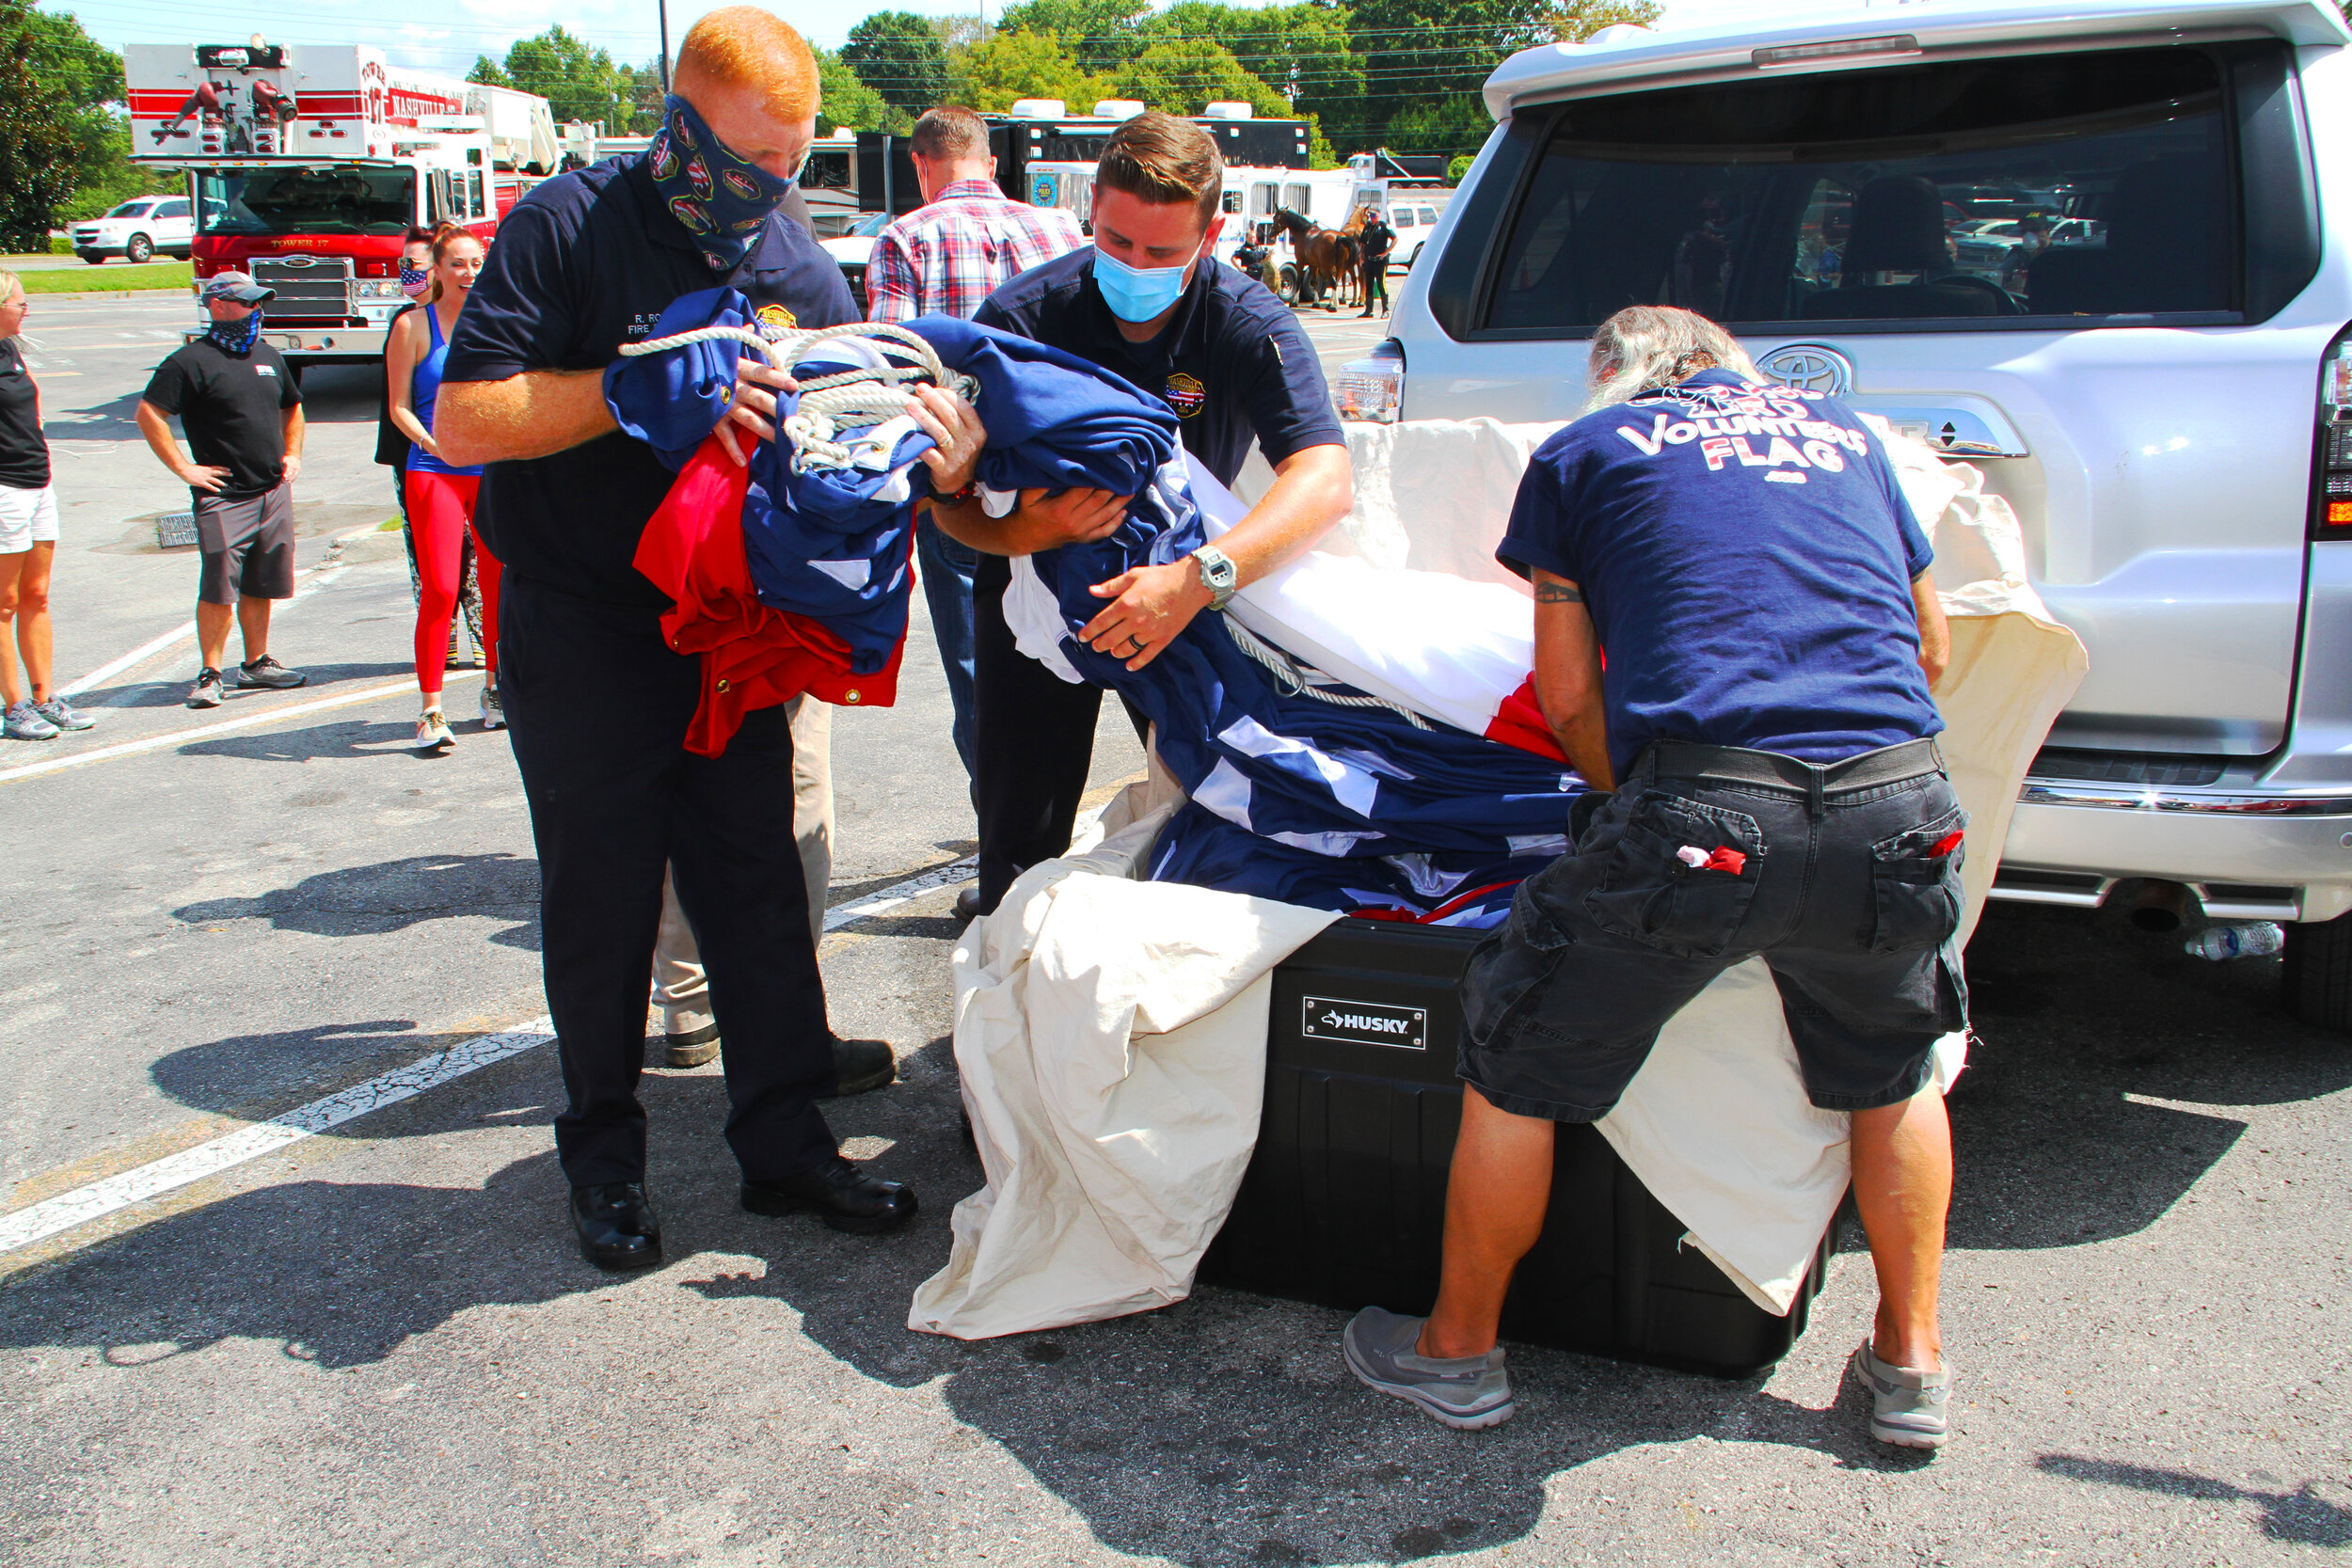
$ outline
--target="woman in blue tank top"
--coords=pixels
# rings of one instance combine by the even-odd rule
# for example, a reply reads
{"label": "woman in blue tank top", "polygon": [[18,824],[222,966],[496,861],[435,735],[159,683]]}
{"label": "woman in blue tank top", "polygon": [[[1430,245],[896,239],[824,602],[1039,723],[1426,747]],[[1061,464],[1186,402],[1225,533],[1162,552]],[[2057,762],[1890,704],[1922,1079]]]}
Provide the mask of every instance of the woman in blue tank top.
{"label": "woman in blue tank top", "polygon": [[484,261],[483,241],[462,228],[445,224],[433,239],[430,290],[421,309],[405,312],[392,326],[385,354],[390,420],[413,444],[405,464],[405,485],[420,584],[414,651],[422,706],[416,740],[419,751],[442,752],[453,744],[441,697],[452,622],[462,584],[464,546],[470,530],[482,595],[485,679],[480,706],[485,729],[499,728],[505,722],[496,687],[499,563],[472,525],[482,468],[453,467],[440,459],[432,426],[449,339]]}

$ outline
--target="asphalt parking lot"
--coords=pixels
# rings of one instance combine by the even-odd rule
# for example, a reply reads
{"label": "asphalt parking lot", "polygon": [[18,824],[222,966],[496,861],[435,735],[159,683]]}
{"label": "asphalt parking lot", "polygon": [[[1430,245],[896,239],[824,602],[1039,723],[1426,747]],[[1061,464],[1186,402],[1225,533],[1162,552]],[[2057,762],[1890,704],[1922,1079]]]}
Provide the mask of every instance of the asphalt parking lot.
{"label": "asphalt parking lot", "polygon": [[[283,610],[273,649],[311,684],[189,713],[191,554],[156,548],[153,517],[187,503],[130,425],[138,390],[189,310],[170,296],[36,305],[27,349],[46,389],[65,515],[56,590],[60,678],[86,678],[98,730],[0,753],[0,1560],[29,1564],[648,1564],[1593,1562],[2247,1563],[2339,1559],[2352,1544],[2352,1039],[2298,1025],[2280,1006],[2275,958],[2209,965],[2112,917],[1995,906],[1968,955],[1979,1045],[1951,1101],[1960,1144],[1945,1335],[1963,1379],[1956,1443],[1933,1461],[1873,1446],[1840,1372],[1872,1305],[1867,1259],[1848,1240],[1795,1352],[1767,1377],[1729,1383],[1535,1349],[1512,1353],[1521,1415],[1490,1434],[1450,1433],[1356,1386],[1338,1361],[1340,1313],[1222,1290],[1120,1322],[973,1345],[908,1333],[908,1296],[947,1256],[949,1211],[982,1177],[957,1130],[946,967],[954,872],[974,831],[920,603],[898,707],[836,717],[839,829],[824,966],[835,1027],[893,1041],[902,1082],[830,1109],[852,1153],[921,1192],[917,1224],[875,1242],[737,1209],[717,1067],[646,1074],[667,1266],[614,1279],[578,1259],[548,1132],[562,1089],[541,1037],[534,860],[507,742],[467,720],[446,758],[410,750],[409,602],[364,371],[314,373],[300,507],[304,595]],[[1333,364],[1376,342],[1379,324],[1315,312],[1309,327]],[[1098,796],[1141,766],[1115,715],[1098,747]],[[20,1243],[7,1227],[63,1197],[88,1204],[84,1221]],[[293,1141],[251,1130],[366,1085]],[[404,1084],[401,1069],[453,1050],[486,1065]]]}

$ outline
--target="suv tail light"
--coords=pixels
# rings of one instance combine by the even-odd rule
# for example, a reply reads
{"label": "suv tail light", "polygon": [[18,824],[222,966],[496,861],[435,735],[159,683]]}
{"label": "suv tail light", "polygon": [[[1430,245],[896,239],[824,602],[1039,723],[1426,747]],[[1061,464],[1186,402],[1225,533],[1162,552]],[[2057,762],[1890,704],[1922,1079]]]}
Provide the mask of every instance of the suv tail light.
{"label": "suv tail light", "polygon": [[1332,394],[1340,416],[1343,419],[1393,423],[1401,419],[1406,363],[1403,345],[1392,338],[1381,342],[1367,358],[1343,364],[1332,384]]}
{"label": "suv tail light", "polygon": [[2316,539],[2352,539],[2352,330],[2348,330],[2331,347],[2323,360],[2318,415],[2317,467],[2312,533]]}

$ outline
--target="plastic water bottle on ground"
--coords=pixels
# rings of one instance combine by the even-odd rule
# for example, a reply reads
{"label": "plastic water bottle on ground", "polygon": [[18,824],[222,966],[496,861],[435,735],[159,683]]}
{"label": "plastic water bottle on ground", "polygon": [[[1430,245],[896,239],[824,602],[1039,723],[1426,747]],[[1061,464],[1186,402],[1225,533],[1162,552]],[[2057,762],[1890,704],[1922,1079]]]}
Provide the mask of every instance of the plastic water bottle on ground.
{"label": "plastic water bottle on ground", "polygon": [[2280,952],[2284,944],[2284,928],[2275,922],[2249,922],[2210,926],[2185,942],[2185,951],[2193,957],[2212,960],[2267,956]]}

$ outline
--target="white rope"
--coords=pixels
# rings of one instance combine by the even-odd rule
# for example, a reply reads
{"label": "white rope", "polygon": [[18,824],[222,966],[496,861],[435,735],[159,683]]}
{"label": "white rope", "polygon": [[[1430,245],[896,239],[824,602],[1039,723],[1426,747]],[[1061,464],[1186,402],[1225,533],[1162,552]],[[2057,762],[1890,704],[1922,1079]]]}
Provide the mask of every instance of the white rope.
{"label": "white rope", "polygon": [[635,357],[707,341],[733,341],[760,350],[773,368],[788,372],[819,346],[845,339],[868,343],[879,356],[897,356],[913,363],[866,365],[802,380],[796,411],[784,421],[782,433],[796,451],[796,463],[834,468],[850,467],[857,449],[836,438],[842,427],[861,428],[906,414],[913,399],[907,384],[923,382],[955,390],[977,402],[980,388],[976,378],[949,371],[925,338],[897,324],[858,322],[805,331],[713,325],[619,347],[622,356]]}
{"label": "white rope", "polygon": [[1255,636],[1229,612],[1220,616],[1228,632],[1241,651],[1272,673],[1286,695],[1306,696],[1339,706],[1386,709],[1399,715],[1417,729],[1430,731],[1433,727],[1424,718],[1393,702],[1369,695],[1348,695],[1327,689],[1310,677],[1328,681],[1332,678]]}

